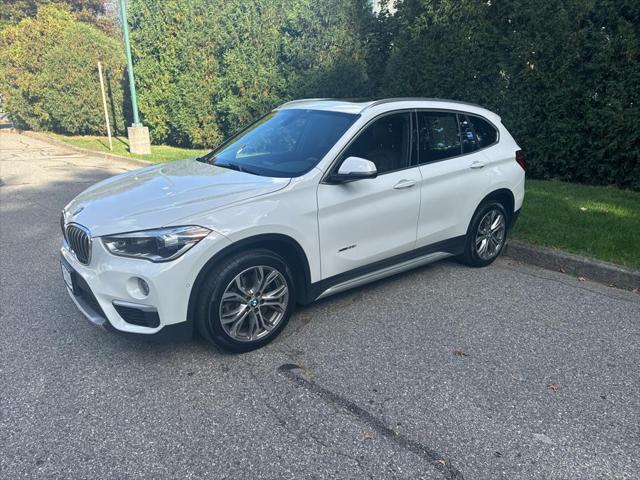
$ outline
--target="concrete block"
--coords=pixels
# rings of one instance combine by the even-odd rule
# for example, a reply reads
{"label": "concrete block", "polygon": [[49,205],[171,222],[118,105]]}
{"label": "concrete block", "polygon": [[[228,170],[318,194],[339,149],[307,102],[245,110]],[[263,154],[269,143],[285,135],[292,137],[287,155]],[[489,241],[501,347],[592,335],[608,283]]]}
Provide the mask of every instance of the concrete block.
{"label": "concrete block", "polygon": [[149,132],[148,127],[140,126],[132,126],[128,128],[129,149],[131,153],[146,155],[151,154],[151,150]]}

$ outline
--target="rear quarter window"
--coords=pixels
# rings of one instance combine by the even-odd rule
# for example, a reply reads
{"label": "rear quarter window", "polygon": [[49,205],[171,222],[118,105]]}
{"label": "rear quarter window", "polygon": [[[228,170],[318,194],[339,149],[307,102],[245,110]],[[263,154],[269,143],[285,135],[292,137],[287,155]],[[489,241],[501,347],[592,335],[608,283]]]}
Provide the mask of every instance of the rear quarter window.
{"label": "rear quarter window", "polygon": [[477,139],[479,148],[485,148],[495,143],[498,138],[498,132],[490,123],[482,118],[470,115],[467,116],[475,132]]}

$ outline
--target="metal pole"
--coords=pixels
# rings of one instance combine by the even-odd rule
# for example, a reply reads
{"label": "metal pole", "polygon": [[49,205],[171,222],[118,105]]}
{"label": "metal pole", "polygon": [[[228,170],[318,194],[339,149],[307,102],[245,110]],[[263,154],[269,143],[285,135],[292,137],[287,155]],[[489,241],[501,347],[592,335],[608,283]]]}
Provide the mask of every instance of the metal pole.
{"label": "metal pole", "polygon": [[127,62],[127,67],[133,115],[133,119],[134,121],[133,126],[142,126],[139,120],[139,118],[135,86],[133,69],[129,38],[126,4],[125,0],[119,0],[121,19],[124,39]]}
{"label": "metal pole", "polygon": [[112,141],[108,111],[105,90],[102,72],[101,62],[98,62],[98,70],[102,95],[103,106],[104,110],[105,120],[107,129],[109,145],[110,151],[113,151]]}

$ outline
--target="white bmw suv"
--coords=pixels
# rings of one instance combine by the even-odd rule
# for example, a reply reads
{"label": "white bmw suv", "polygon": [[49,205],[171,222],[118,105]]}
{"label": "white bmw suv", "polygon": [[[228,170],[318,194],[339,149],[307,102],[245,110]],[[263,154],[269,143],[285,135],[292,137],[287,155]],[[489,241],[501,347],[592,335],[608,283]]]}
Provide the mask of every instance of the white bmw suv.
{"label": "white bmw suv", "polygon": [[197,331],[207,340],[232,351],[245,351],[265,345],[283,330],[296,304],[302,304],[446,257],[456,256],[473,267],[489,265],[499,254],[524,200],[525,157],[497,115],[476,105],[438,99],[404,98],[364,102],[318,99],[291,101],[272,111],[203,157],[143,168],[107,179],[85,190],[64,208],[61,221],[64,237],[61,253],[62,273],[72,299],[89,320],[108,329],[137,334],[174,336]]}

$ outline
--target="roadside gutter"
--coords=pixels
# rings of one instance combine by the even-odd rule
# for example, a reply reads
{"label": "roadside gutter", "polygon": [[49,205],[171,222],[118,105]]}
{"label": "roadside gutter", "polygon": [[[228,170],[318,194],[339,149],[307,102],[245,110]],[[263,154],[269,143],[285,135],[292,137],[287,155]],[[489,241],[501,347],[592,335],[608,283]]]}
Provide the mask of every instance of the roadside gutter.
{"label": "roadside gutter", "polygon": [[509,240],[503,251],[503,254],[517,261],[538,266],[544,268],[574,275],[580,279],[587,279],[611,286],[633,290],[640,288],[640,271],[624,267],[614,264],[550,248],[535,245],[515,240]]}

